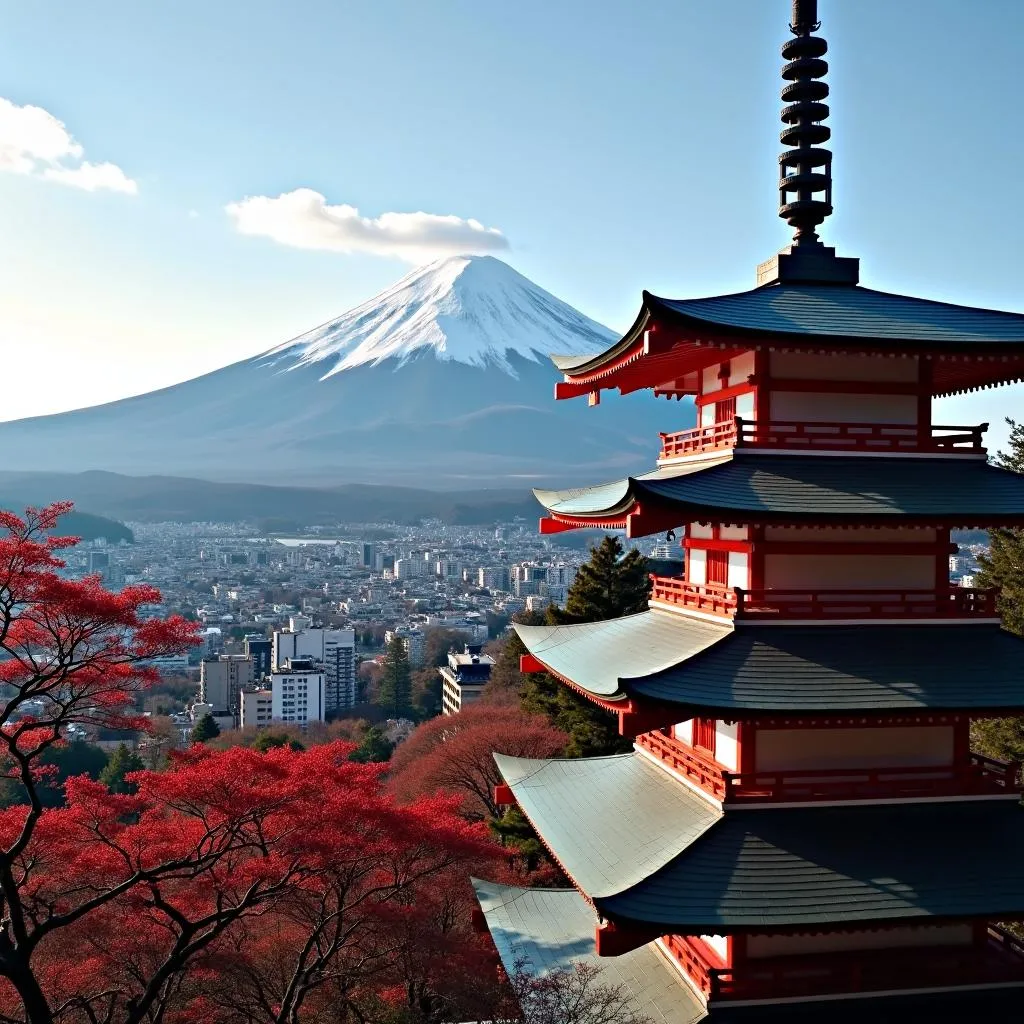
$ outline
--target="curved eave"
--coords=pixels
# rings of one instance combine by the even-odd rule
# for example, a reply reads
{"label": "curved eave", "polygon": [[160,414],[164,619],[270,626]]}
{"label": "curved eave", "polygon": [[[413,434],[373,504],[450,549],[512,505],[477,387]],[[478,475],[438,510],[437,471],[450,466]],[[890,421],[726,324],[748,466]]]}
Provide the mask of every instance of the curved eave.
{"label": "curved eave", "polygon": [[595,355],[582,357],[554,355],[550,357],[555,368],[564,374],[567,379],[583,376],[607,368],[636,353],[642,354],[644,335],[651,317],[644,303],[633,324],[621,338],[607,349]]}
{"label": "curved eave", "polygon": [[925,714],[969,714],[976,717],[1019,712],[1024,708],[1024,641],[994,625],[959,625],[954,630],[941,625],[876,625],[868,621],[858,625],[742,626],[722,642],[667,670],[621,681],[623,692],[638,703],[677,708],[680,719],[696,714],[729,719],[844,717],[887,718]]}
{"label": "curved eave", "polygon": [[908,923],[938,923],[976,918],[1017,919],[1024,917],[1024,859],[1005,855],[1024,846],[1024,809],[1014,802],[962,801],[954,802],[742,811],[729,813],[664,867],[623,892],[593,900],[598,912],[618,924],[682,934],[728,934]]}

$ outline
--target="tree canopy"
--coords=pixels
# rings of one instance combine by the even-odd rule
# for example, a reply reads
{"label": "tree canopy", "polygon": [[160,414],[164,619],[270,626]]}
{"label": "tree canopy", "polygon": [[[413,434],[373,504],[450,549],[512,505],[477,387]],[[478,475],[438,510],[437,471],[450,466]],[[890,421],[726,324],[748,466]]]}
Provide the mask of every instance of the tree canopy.
{"label": "tree canopy", "polygon": [[389,644],[384,658],[379,691],[379,702],[393,718],[409,717],[412,710],[412,691],[411,668],[405,643],[401,637],[395,636]]}
{"label": "tree canopy", "polygon": [[125,794],[137,792],[137,787],[134,783],[127,780],[126,776],[131,773],[141,771],[145,766],[141,758],[125,744],[121,743],[116,749],[99,775],[99,781],[108,788],[111,792]]}
{"label": "tree canopy", "polygon": [[208,712],[202,716],[192,729],[191,736],[192,743],[204,743],[219,736],[221,731],[219,726],[211,713]]}

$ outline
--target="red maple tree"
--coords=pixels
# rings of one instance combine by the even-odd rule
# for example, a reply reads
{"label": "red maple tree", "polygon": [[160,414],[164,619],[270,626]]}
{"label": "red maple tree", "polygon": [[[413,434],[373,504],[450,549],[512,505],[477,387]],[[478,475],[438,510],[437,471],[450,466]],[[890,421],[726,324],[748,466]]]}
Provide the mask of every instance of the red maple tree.
{"label": "red maple tree", "polygon": [[[64,807],[44,810],[38,794],[46,780],[39,755],[64,739],[69,724],[142,727],[134,712],[136,695],[154,676],[143,663],[158,655],[185,651],[194,641],[193,626],[180,619],[143,619],[144,606],[160,600],[153,587],[130,587],[113,595],[95,578],[63,579],[58,552],[75,541],[49,536],[67,505],[57,505],[20,516],[0,512],[0,677],[7,694],[0,718],[7,775],[24,790],[25,803],[0,810],[0,1019],[5,1021],[175,1024],[367,1020],[365,1006],[391,998],[410,1006],[445,995],[445,974],[427,961],[409,966],[408,939],[432,928],[430,892],[465,893],[464,869],[494,854],[481,829],[465,822],[451,797],[426,797],[400,807],[381,785],[381,766],[350,763],[351,743],[328,744],[305,751],[233,749],[214,753],[200,746],[174,758],[169,771],[132,773],[133,794],[115,794],[84,776],[67,781]],[[447,968],[458,975],[458,956],[482,956],[480,944],[460,935]]]}
{"label": "red maple tree", "polygon": [[397,748],[391,762],[391,787],[400,798],[407,799],[439,791],[457,794],[461,797],[464,816],[473,821],[496,817],[501,813],[494,802],[494,787],[502,781],[493,757],[494,753],[533,758],[554,757],[564,752],[569,736],[549,724],[545,718],[525,712],[515,705],[470,704],[456,715],[439,717],[419,726],[408,740]]}

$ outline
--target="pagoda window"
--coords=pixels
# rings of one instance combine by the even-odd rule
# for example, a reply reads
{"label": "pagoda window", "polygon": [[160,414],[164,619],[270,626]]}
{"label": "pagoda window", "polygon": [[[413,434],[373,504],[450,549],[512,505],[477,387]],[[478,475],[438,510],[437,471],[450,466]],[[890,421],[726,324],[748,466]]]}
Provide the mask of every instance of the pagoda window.
{"label": "pagoda window", "polygon": [[730,422],[735,419],[737,414],[736,410],[737,406],[736,397],[715,402],[715,419],[717,423],[721,423]]}
{"label": "pagoda window", "polygon": [[729,552],[713,550],[706,552],[706,583],[714,585],[727,586],[729,582]]}
{"label": "pagoda window", "polygon": [[704,751],[714,757],[716,746],[716,723],[715,719],[697,718],[693,720],[692,733],[692,740],[693,746]]}

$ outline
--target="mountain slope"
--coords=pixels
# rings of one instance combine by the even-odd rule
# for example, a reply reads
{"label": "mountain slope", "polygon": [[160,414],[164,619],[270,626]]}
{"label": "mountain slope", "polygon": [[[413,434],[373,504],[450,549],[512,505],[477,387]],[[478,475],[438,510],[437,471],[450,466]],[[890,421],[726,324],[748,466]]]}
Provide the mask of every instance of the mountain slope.
{"label": "mountain slope", "polygon": [[381,295],[332,322],[254,358],[162,390],[92,408],[0,424],[0,469],[78,471],[98,469],[131,474],[163,474],[252,482],[328,485],[351,481],[445,488],[578,482],[650,468],[656,452],[658,430],[678,430],[693,423],[692,409],[641,395],[603,401],[599,409],[553,399],[554,370],[546,356],[551,351],[585,353],[606,348],[612,334],[492,257],[447,258],[414,272]]}

